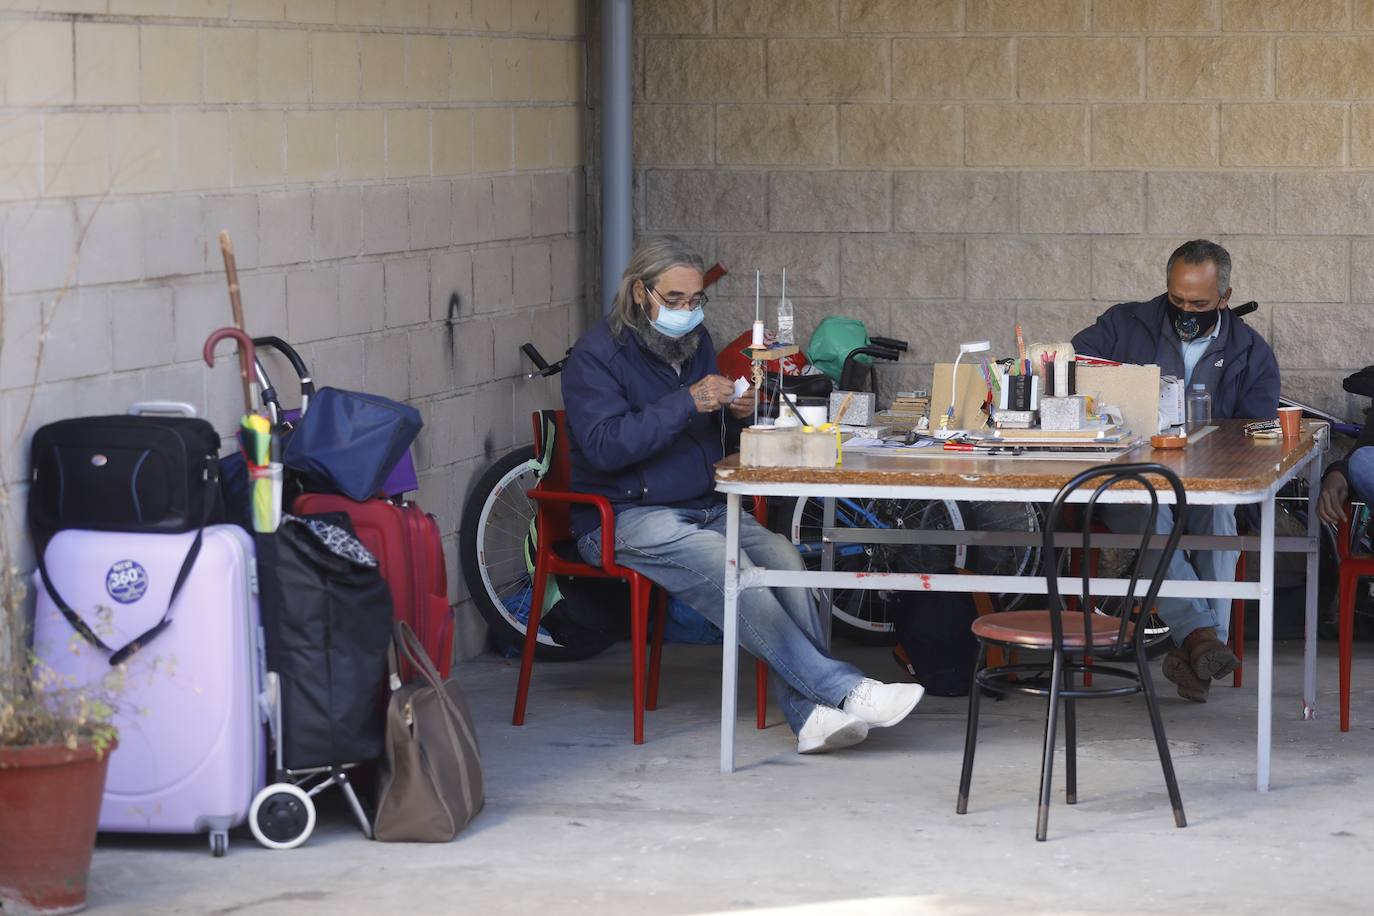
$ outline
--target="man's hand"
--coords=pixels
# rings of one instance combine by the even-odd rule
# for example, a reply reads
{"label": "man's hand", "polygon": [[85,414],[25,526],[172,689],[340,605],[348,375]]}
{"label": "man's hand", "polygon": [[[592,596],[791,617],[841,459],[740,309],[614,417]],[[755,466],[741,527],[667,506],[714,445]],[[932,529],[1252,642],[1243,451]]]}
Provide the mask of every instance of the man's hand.
{"label": "man's hand", "polygon": [[732,415],[738,419],[745,419],[753,416],[757,399],[757,389],[749,388],[738,398],[730,402],[729,409]]}
{"label": "man's hand", "polygon": [[1328,474],[1324,480],[1318,502],[1318,515],[1324,521],[1337,526],[1347,520],[1346,505],[1349,498],[1349,489],[1348,482],[1344,474],[1338,470]]}
{"label": "man's hand", "polygon": [[706,376],[689,388],[698,412],[705,413],[713,411],[730,403],[733,398],[733,383],[721,375],[713,375]]}

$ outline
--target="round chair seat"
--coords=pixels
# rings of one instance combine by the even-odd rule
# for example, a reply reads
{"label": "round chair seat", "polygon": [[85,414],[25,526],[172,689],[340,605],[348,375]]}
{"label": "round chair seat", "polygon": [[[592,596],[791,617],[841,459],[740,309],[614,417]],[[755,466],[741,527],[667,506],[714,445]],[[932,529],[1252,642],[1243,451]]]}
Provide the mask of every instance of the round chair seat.
{"label": "round chair seat", "polygon": [[[1022,610],[981,615],[972,625],[973,634],[980,639],[1028,648],[1053,649],[1050,610]],[[1119,618],[1096,614],[1092,623],[1092,649],[1109,649],[1117,646],[1120,629]],[[1060,614],[1065,648],[1083,648],[1087,646],[1084,613],[1065,611]],[[1127,623],[1127,639],[1133,635],[1134,624]]]}

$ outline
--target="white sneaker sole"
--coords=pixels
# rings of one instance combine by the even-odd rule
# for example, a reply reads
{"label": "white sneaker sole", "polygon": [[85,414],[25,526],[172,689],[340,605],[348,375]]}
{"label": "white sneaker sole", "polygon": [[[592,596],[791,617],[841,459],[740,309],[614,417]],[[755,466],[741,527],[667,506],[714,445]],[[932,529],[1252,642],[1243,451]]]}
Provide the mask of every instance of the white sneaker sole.
{"label": "white sneaker sole", "polygon": [[917,684],[913,699],[908,706],[899,713],[888,719],[881,722],[869,723],[869,728],[882,728],[894,726],[907,717],[915,708],[923,698],[925,690],[922,685]]}
{"label": "white sneaker sole", "polygon": [[856,718],[833,732],[809,743],[803,741],[799,736],[797,749],[799,754],[811,754],[824,753],[856,745],[866,739],[869,729],[867,724]]}

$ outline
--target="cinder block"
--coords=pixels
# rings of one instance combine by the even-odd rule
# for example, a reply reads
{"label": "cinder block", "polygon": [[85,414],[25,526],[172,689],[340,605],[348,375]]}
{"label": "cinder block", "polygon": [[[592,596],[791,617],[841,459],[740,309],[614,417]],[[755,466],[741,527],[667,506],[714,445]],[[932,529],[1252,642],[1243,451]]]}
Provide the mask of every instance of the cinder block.
{"label": "cinder block", "polygon": [[381,261],[340,265],[339,272],[340,334],[358,334],[382,329],[385,321],[385,308],[384,267]]}
{"label": "cinder block", "polygon": [[[828,165],[835,163],[836,145],[836,111],[833,105],[736,105],[717,106],[718,131],[717,160],[724,165]],[[677,128],[669,128],[675,138]]]}
{"label": "cinder block", "polygon": [[550,125],[553,109],[538,107],[517,108],[513,113],[513,141],[514,169],[535,169],[548,167],[551,156],[551,144]]}
{"label": "cinder block", "polygon": [[550,246],[546,243],[519,246],[513,249],[513,282],[514,304],[516,308],[524,308],[549,303],[551,291],[551,273]]}
{"label": "cinder block", "polygon": [[648,39],[644,44],[646,95],[647,100],[675,102],[761,99],[765,97],[765,74],[764,41],[756,39]]}
{"label": "cinder block", "polygon": [[[445,335],[449,356],[454,366],[455,384],[462,389],[490,381],[494,376],[493,349],[493,334],[490,320],[477,320],[446,328]],[[509,414],[509,403],[507,399],[507,417]],[[478,425],[478,430],[482,430],[482,425]]]}
{"label": "cinder block", "polygon": [[408,238],[408,195],[405,187],[398,185],[365,187],[363,191],[364,254],[373,254],[406,250]]}
{"label": "cinder block", "polygon": [[487,101],[493,99],[492,76],[493,66],[491,40],[486,38],[459,36],[450,40],[452,65],[449,95],[455,101]]}
{"label": "cinder block", "polygon": [[204,199],[204,227],[201,237],[204,247],[206,269],[213,271],[221,268],[222,258],[218,238],[221,231],[228,230],[234,248],[236,261],[240,268],[247,269],[258,266],[259,243],[258,232],[258,201],[256,195],[249,194],[222,196],[209,196]]}
{"label": "cinder block", "polygon": [[430,318],[429,299],[429,260],[426,256],[399,260],[393,260],[385,262],[385,322],[388,329],[427,322]]}
{"label": "cinder block", "polygon": [[528,413],[521,417],[518,432],[514,420],[513,399],[514,383],[509,380],[500,380],[473,392],[474,422],[475,433],[482,441],[484,452],[494,451],[498,454],[507,451],[515,445],[518,437],[526,438],[529,432]]}
{"label": "cinder block", "polygon": [[1346,371],[1351,367],[1367,364],[1369,356],[1368,343],[1358,334],[1351,334],[1351,327],[1369,327],[1374,321],[1374,307],[1366,305],[1272,305],[1265,303],[1273,315],[1274,331],[1269,340],[1285,376],[1291,369],[1330,369]]}
{"label": "cinder block", "polygon": [[1143,174],[1132,172],[1026,172],[1020,178],[1020,223],[1022,232],[1113,234],[1141,232],[1145,225],[1145,184]]}
{"label": "cinder block", "polygon": [[1338,103],[1221,104],[1221,165],[1226,166],[1253,167],[1298,166],[1309,168],[1341,165],[1344,151],[1344,106]]}
{"label": "cinder block", "polygon": [[378,33],[363,35],[361,41],[362,96],[363,101],[388,102],[408,100],[405,76],[406,59],[405,46],[406,37],[399,34]]}
{"label": "cinder block", "polygon": [[531,236],[561,235],[571,231],[570,181],[567,172],[532,176],[531,181],[532,208],[531,213]]}
{"label": "cinder block", "polygon": [[494,108],[485,108],[472,111],[474,153],[472,166],[478,171],[504,171],[512,168],[514,151],[513,131],[514,115],[510,109]]}
{"label": "cinder block", "polygon": [[584,266],[583,240],[579,238],[555,240],[551,245],[551,275],[552,285],[551,294],[554,302],[562,302],[570,300],[582,300],[586,294],[586,280]]}
{"label": "cinder block", "polygon": [[338,115],[339,179],[345,181],[380,179],[385,175],[385,113],[380,110],[360,110],[356,111],[340,111]]}
{"label": "cinder block", "polygon": [[160,26],[144,24],[141,28],[141,98],[144,104],[188,104],[200,101],[202,97],[203,73],[201,34],[199,30],[176,26]]}
{"label": "cinder block", "polygon": [[[892,327],[894,337],[909,340],[910,348],[902,360],[921,364],[950,363],[959,352],[959,344],[964,341],[990,339],[993,354],[1015,353],[1014,330],[1018,312],[1017,304],[956,301],[923,301],[907,303],[899,302],[893,304]],[[888,382],[888,373],[881,368],[880,383],[886,401],[896,389]],[[1042,339],[1043,325],[1037,322],[1026,324],[1026,334],[1037,340]],[[926,387],[931,379],[927,378],[919,387]],[[1078,325],[1075,332],[1085,325]]]}
{"label": "cinder block", "polygon": [[477,314],[509,311],[514,305],[514,294],[512,256],[511,248],[481,249],[473,253],[473,264],[474,310]]}
{"label": "cinder block", "polygon": [[[837,171],[833,172],[776,172],[771,175],[769,190],[769,229],[773,231],[850,231],[869,232],[886,231],[891,226],[891,179],[888,173],[876,171]],[[744,230],[751,227],[738,225],[729,228]]]}
{"label": "cinder block", "polygon": [[1026,37],[1019,40],[1017,46],[1018,95],[1023,99],[1065,100],[1070,99],[1132,99],[1141,97],[1144,68],[1144,39],[1124,37]]}
{"label": "cinder block", "polygon": [[449,42],[445,37],[425,35],[409,35],[406,39],[405,79],[407,98],[413,101],[443,101],[447,99],[450,79],[449,66]]}
{"label": "cinder block", "polygon": [[883,103],[840,106],[840,163],[846,166],[948,166],[962,164],[960,110],[954,105]]}
{"label": "cinder block", "polygon": [[[200,360],[203,343],[210,332],[229,323],[230,315],[227,305],[227,293],[222,276],[180,280],[173,283],[174,329],[174,362],[188,362]],[[216,365],[225,358],[219,356]]]}
{"label": "cinder block", "polygon": [[754,291],[754,271],[761,270],[763,294],[775,297],[781,295],[781,271],[787,268],[788,297],[833,296],[840,293],[840,247],[838,239],[806,235],[795,236],[769,234],[754,236],[731,236],[722,238],[720,254],[731,270],[709,293],[713,296],[752,298]]}
{"label": "cinder block", "polygon": [[549,133],[550,139],[550,166],[557,168],[571,168],[583,165],[586,153],[583,135],[583,117],[581,109],[569,105],[552,109],[550,113]]}
{"label": "cinder block", "polygon": [[[0,392],[15,388],[28,388],[35,381],[39,339],[41,331],[41,310],[48,297],[40,295],[10,295],[6,297],[4,312],[0,314],[0,336],[5,342],[5,349],[0,353],[4,358],[0,360]],[[8,449],[14,453],[22,449]]]}
{"label": "cinder block", "polygon": [[322,181],[334,178],[338,171],[336,114],[330,111],[290,112],[286,114],[286,134],[287,138],[286,167],[287,179],[294,181]]}
{"label": "cinder block", "polygon": [[471,111],[462,109],[436,109],[431,112],[431,158],[433,174],[437,176],[451,176],[465,173],[473,169],[473,132]]}
{"label": "cinder block", "polygon": [[737,33],[766,33],[787,34],[833,32],[836,27],[836,4],[831,0],[736,0],[721,5],[717,12],[715,31],[720,34]]}
{"label": "cinder block", "polygon": [[1362,31],[1374,29],[1374,0],[1355,0],[1354,7],[1354,28]]}
{"label": "cinder block", "polygon": [[311,260],[313,234],[312,225],[312,199],[310,190],[264,193],[259,197],[260,226],[260,244],[259,263],[270,266],[301,263]]}
{"label": "cinder block", "polygon": [[1092,165],[1100,167],[1122,168],[1127,167],[1199,168],[1217,165],[1219,153],[1218,115],[1216,105],[1143,103],[1139,104],[1097,105],[1092,108]]}
{"label": "cinder block", "polygon": [[707,165],[712,162],[714,143],[714,109],[711,105],[636,104],[633,108],[634,162],[641,166],[664,166]]}
{"label": "cinder block", "polygon": [[42,134],[44,150],[43,162],[44,192],[50,196],[96,195],[108,192],[111,186],[109,154],[109,116],[96,112],[49,114],[43,121]]}
{"label": "cinder block", "polygon": [[430,174],[430,146],[429,113],[424,110],[388,110],[386,114],[386,175],[392,178],[426,176]]}
{"label": "cinder block", "polygon": [[1274,178],[1272,174],[1239,172],[1223,173],[1158,172],[1147,175],[1149,218],[1148,232],[1184,236],[1228,234],[1266,234],[1274,231]]}
{"label": "cinder block", "polygon": [[203,234],[204,218],[201,197],[145,198],[140,204],[142,231],[144,274],[148,278],[199,273],[206,266],[206,246],[213,243],[218,249],[217,242]]}
{"label": "cinder block", "polygon": [[1086,160],[1085,128],[1087,123],[1087,112],[1085,106],[1069,104],[1020,104],[977,104],[966,106],[964,113],[965,161],[968,165],[1068,166],[1085,164]]}
{"label": "cinder block", "polygon": [[72,26],[69,22],[28,20],[18,24],[8,23],[6,30],[8,40],[5,53],[5,70],[6,102],[10,107],[70,105],[74,99],[74,55]]}
{"label": "cinder block", "polygon": [[[76,57],[75,100],[80,105],[136,105],[139,101],[139,32],[136,26],[77,21],[75,25],[75,53]],[[23,28],[18,29],[18,41],[24,41]]]}
{"label": "cinder block", "polygon": [[0,201],[38,198],[41,194],[43,171],[43,136],[41,125],[30,119],[11,118],[0,123]]}
{"label": "cinder block", "polygon": [[1075,32],[1085,30],[1085,4],[1079,0],[967,0],[965,28],[972,32]]}
{"label": "cinder block", "polygon": [[174,145],[174,119],[172,113],[158,112],[135,113],[117,112],[109,116],[111,182],[107,190],[117,194],[169,191],[173,189]]}
{"label": "cinder block", "polygon": [[846,297],[869,298],[956,298],[963,295],[963,243],[958,240],[927,240],[903,237],[860,237],[842,239],[841,257],[842,295]]}
{"label": "cinder block", "polygon": [[357,256],[362,251],[362,221],[361,190],[356,187],[343,186],[339,187],[321,187],[313,191],[313,221],[315,258],[321,260],[330,260]]}
{"label": "cinder block", "polygon": [[409,388],[408,352],[406,346],[407,336],[403,333],[397,333],[366,337],[363,341],[363,375],[364,391],[399,400],[406,400],[410,397]]}
{"label": "cinder block", "polygon": [[286,21],[294,22],[328,24],[335,22],[336,16],[336,10],[334,0],[286,0]]}
{"label": "cinder block", "polygon": [[319,341],[309,348],[308,363],[323,377],[328,379],[328,383],[336,387],[353,390],[364,389],[364,339],[354,337]]}
{"label": "cinder block", "polygon": [[1374,163],[1374,105],[1364,104],[1352,104],[1351,111],[1350,165],[1357,167],[1367,167]]}
{"label": "cinder block", "polygon": [[452,214],[451,181],[427,181],[409,185],[408,192],[409,229],[409,248],[413,250],[447,247],[450,243]]}
{"label": "cinder block", "polygon": [[360,35],[350,32],[311,32],[311,74],[312,98],[317,103],[357,101],[361,96],[361,52]]}
{"label": "cinder block", "polygon": [[1243,302],[1253,298],[1262,302],[1345,302],[1347,294],[1347,242],[1342,239],[1263,239],[1247,238],[1226,240],[1225,244],[1232,256],[1233,264],[1232,284],[1235,290],[1232,301]]}
{"label": "cinder block", "polygon": [[175,188],[179,190],[203,190],[227,188],[231,183],[232,166],[229,116],[227,112],[205,112],[181,111],[172,116],[176,140]]}
{"label": "cinder block", "polygon": [[1354,239],[1351,244],[1351,301],[1359,303],[1374,303],[1374,239]]}
{"label": "cinder block", "polygon": [[1266,97],[1270,90],[1269,59],[1269,39],[1257,37],[1226,36],[1222,37],[1156,37],[1149,39],[1147,50],[1147,95],[1151,98],[1204,98],[1229,100]]}
{"label": "cinder block", "polygon": [[452,184],[453,230],[453,240],[456,245],[491,240],[495,216],[491,180],[484,178],[456,179]]}
{"label": "cinder block", "polygon": [[79,231],[75,206],[71,202],[63,201],[30,206],[12,207],[5,212],[5,243],[6,247],[4,291],[10,295],[61,287],[78,253]]}
{"label": "cinder block", "polygon": [[1337,99],[1341,98],[1364,99],[1374,95],[1374,38],[1360,37],[1305,37],[1280,37],[1277,41],[1275,82],[1277,98]]}
{"label": "cinder block", "polygon": [[[256,335],[272,335],[288,337],[286,278],[282,272],[254,272],[240,275],[240,280],[246,325]],[[227,303],[227,288],[222,279],[219,285],[221,308]],[[215,327],[223,326],[226,322],[221,319],[216,322]]]}
{"label": "cinder block", "polygon": [[[451,354],[452,339],[447,334],[436,334],[431,329],[412,330],[407,337],[407,350],[409,354],[409,389],[411,398],[420,398],[448,391],[453,388],[454,366]],[[458,339],[465,339],[460,335]]]}
{"label": "cinder block", "polygon": [[1182,31],[1215,31],[1219,24],[1219,0],[1095,0],[1092,4],[1092,25],[1095,30],[1128,32],[1145,31],[1175,32]]}
{"label": "cinder block", "polygon": [[288,273],[286,278],[287,339],[297,344],[312,341],[325,340],[338,336],[340,331],[339,282],[337,271],[330,267],[313,267]]}
{"label": "cinder block", "polygon": [[1011,232],[1016,229],[1016,174],[1006,172],[931,171],[897,172],[894,176],[894,227],[897,231],[962,233]]}
{"label": "cinder block", "polygon": [[905,32],[951,32],[959,30],[961,24],[962,0],[927,0],[917,3],[910,0],[841,0],[841,31],[885,34]]}
{"label": "cinder block", "polygon": [[[534,310],[531,314],[533,341],[540,352],[554,358],[560,358],[574,341],[570,328],[571,319],[575,309],[566,305]],[[522,373],[532,367],[521,353],[520,357]],[[559,388],[559,381],[557,377],[545,380],[555,388]],[[528,411],[517,415],[517,417],[528,416]],[[542,407],[548,406],[547,402],[538,406]]]}
{"label": "cinder block", "polygon": [[1147,300],[1165,291],[1167,283],[1166,268],[1168,255],[1185,239],[1180,237],[1168,239],[1132,239],[1094,238],[1091,244],[1092,270],[1092,298],[1106,302],[1137,301]]}
{"label": "cinder block", "polygon": [[689,230],[756,230],[764,228],[766,175],[754,172],[708,171],[654,171],[647,172],[648,199],[647,225],[654,230],[684,229]]}
{"label": "cinder block", "polygon": [[110,327],[113,344],[113,366],[115,373],[129,369],[144,369],[167,363],[173,355],[168,352],[166,336],[161,334],[150,334],[150,328],[171,328],[173,319],[172,292],[169,287],[124,287],[110,292]]}
{"label": "cinder block", "polygon": [[1221,25],[1225,31],[1334,31],[1349,27],[1349,0],[1309,0],[1301,3],[1281,2],[1274,0],[1222,0]]}
{"label": "cinder block", "polygon": [[531,230],[532,186],[529,178],[525,176],[494,177],[491,181],[492,204],[490,230],[490,238],[494,240],[525,238],[529,236]]}
{"label": "cinder block", "polygon": [[[519,348],[525,343],[534,341],[531,327],[532,311],[522,310],[510,314],[494,316],[492,321],[494,348],[494,377],[498,379],[512,378],[525,373],[527,360]],[[469,455],[454,455],[455,460]],[[551,354],[545,353],[541,347],[541,351],[547,359]]]}
{"label": "cinder block", "polygon": [[[471,316],[475,312],[472,297],[472,253],[465,251],[448,251],[430,256],[429,318],[434,321],[450,321]],[[456,295],[458,304],[452,303]]]}
{"label": "cinder block", "polygon": [[644,35],[710,33],[713,29],[714,0],[674,0],[668,3],[661,0],[634,0],[632,14],[636,32]]}
{"label": "cinder block", "polygon": [[205,100],[210,103],[245,103],[258,101],[258,60],[257,31],[252,29],[228,28],[208,28],[202,32],[205,60]]}
{"label": "cinder block", "polygon": [[889,42],[882,39],[855,38],[775,39],[768,42],[768,97],[778,99],[879,99],[887,94],[889,55]]}
{"label": "cinder block", "polygon": [[231,11],[233,20],[240,20],[278,22],[285,20],[285,0],[233,0]]}
{"label": "cinder block", "polygon": [[[81,242],[75,277],[77,284],[109,283],[140,279],[143,275],[143,255],[142,230],[138,202],[134,200],[110,200],[100,201],[86,199],[77,202],[77,222],[85,227],[85,235]],[[63,250],[44,252],[45,257],[68,260],[77,254],[75,249]]]}
{"label": "cinder block", "polygon": [[530,42],[522,38],[493,38],[489,44],[492,68],[492,98],[499,101],[530,101],[534,96],[531,70],[527,58]]}
{"label": "cinder block", "polygon": [[45,302],[48,321],[42,361],[39,367],[39,381],[44,383],[102,375],[110,372],[113,366],[109,291],[104,289],[75,289],[60,298],[53,296]]}
{"label": "cinder block", "polygon": [[969,238],[966,244],[967,296],[979,299],[1087,299],[1090,287],[1089,244],[1087,239]]}
{"label": "cinder block", "polygon": [[245,186],[282,183],[284,176],[283,150],[284,118],[281,111],[243,111],[230,111],[230,138],[233,160],[234,185]]}
{"label": "cinder block", "polygon": [[[893,41],[892,91],[894,98],[974,98],[981,99],[1010,98],[1015,95],[1012,39],[962,37],[958,38],[900,38]],[[921,6],[902,3],[903,7],[919,13]]]}

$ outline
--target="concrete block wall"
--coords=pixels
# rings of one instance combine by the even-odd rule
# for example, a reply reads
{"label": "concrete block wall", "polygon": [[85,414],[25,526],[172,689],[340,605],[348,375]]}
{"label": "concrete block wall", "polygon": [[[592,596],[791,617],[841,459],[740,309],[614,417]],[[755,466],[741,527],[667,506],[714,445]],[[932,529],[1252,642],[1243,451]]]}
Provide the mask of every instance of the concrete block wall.
{"label": "concrete block wall", "polygon": [[[232,321],[216,234],[228,228],[236,246],[249,332],[281,335],[301,350],[318,383],[369,391],[417,404],[427,422],[416,447],[421,504],[438,515],[445,538],[452,597],[466,596],[456,569],[456,535],[467,488],[489,461],[530,438],[528,410],[558,402],[558,386],[525,380],[517,346],[532,339],[546,354],[561,354],[583,326],[585,4],[580,0],[0,0],[0,265],[3,269],[3,347],[0,351],[0,457],[8,540],[21,564],[31,562],[21,533],[27,441],[34,428],[58,417],[121,411],[133,400],[174,398],[193,402],[223,432],[230,432],[243,406],[229,347],[213,372],[199,361],[206,333]],[[460,632],[461,652],[481,650],[484,631],[468,603]],[[285,362],[268,362],[290,404],[296,393]]]}
{"label": "concrete block wall", "polygon": [[754,268],[766,270],[765,289],[776,298],[779,269],[786,265],[803,335],[828,313],[862,316],[872,332],[909,339],[914,368],[897,373],[905,384],[927,382],[931,363],[952,359],[960,339],[988,337],[1006,353],[1018,320],[1032,339],[1064,340],[1112,303],[1162,293],[1166,254],[1185,239],[1206,235],[1227,244],[1235,258],[1233,303],[1257,298],[1263,307],[1250,320],[1274,345],[1283,370],[1285,392],[1356,418],[1368,403],[1341,392],[1340,378],[1373,360],[1368,329],[1374,325],[1374,74],[1374,0],[636,0],[635,134],[639,231],[682,233],[731,269],[708,310],[708,325],[719,344],[734,337],[752,320]]}

